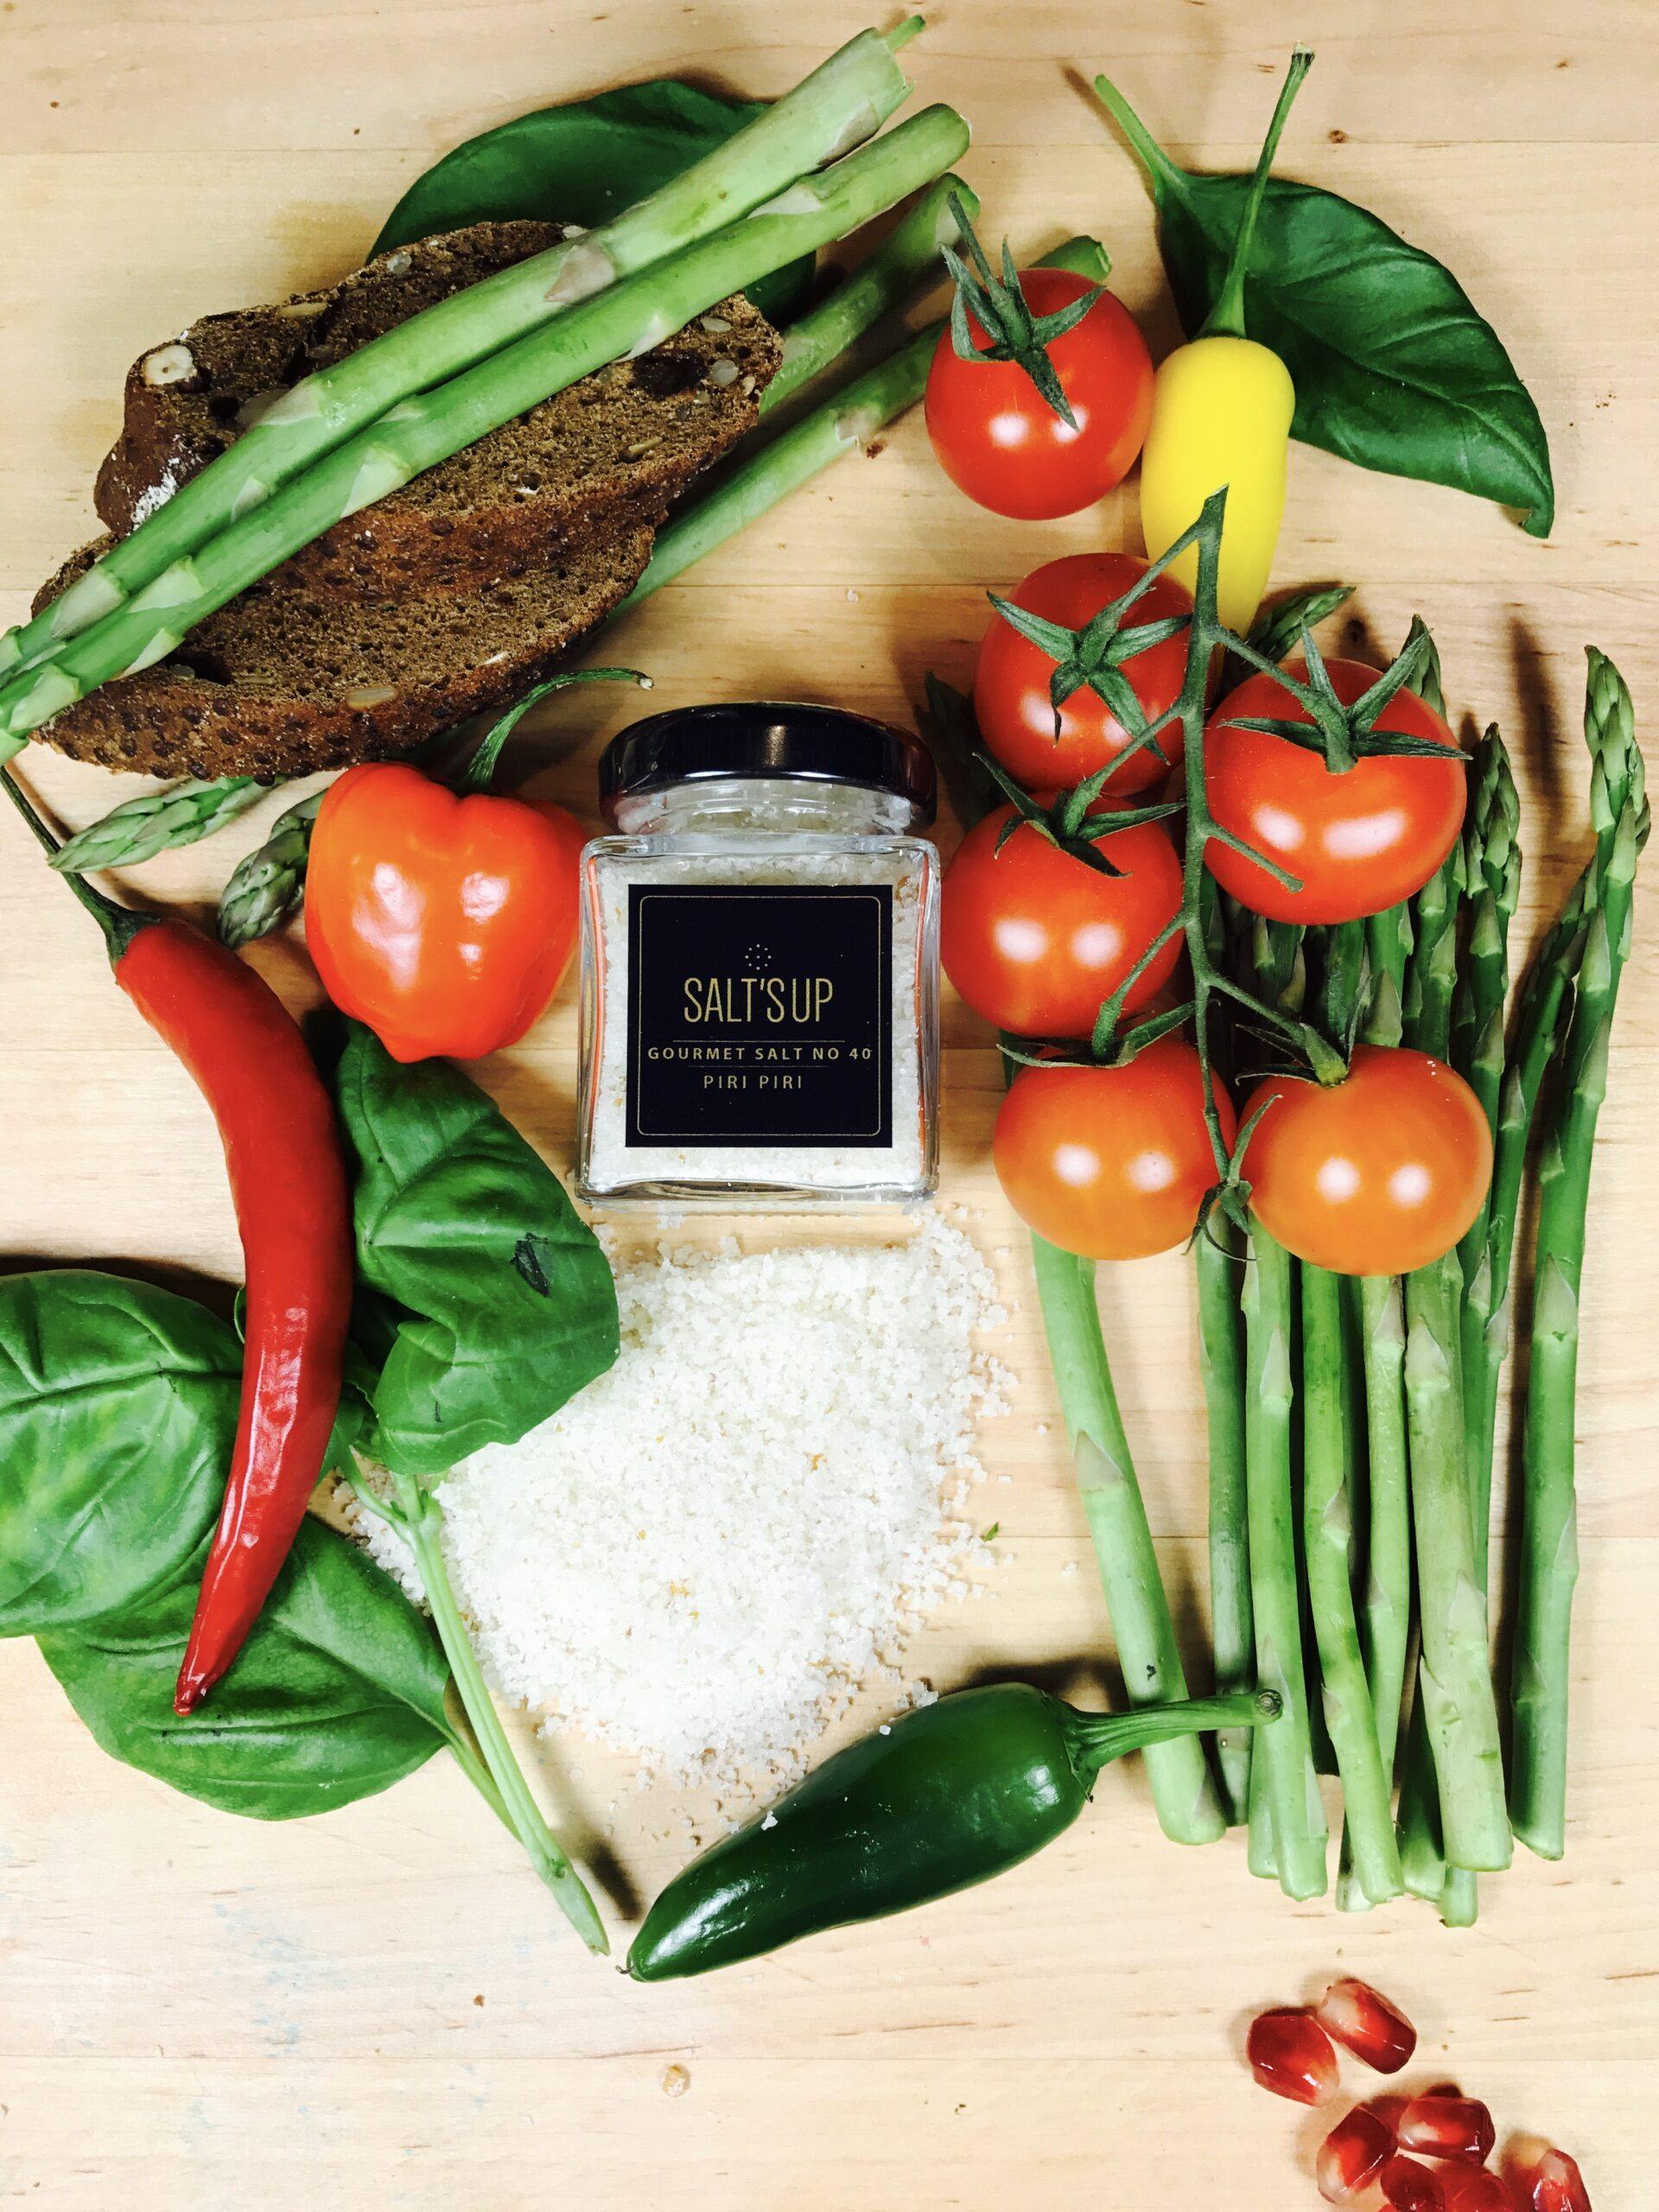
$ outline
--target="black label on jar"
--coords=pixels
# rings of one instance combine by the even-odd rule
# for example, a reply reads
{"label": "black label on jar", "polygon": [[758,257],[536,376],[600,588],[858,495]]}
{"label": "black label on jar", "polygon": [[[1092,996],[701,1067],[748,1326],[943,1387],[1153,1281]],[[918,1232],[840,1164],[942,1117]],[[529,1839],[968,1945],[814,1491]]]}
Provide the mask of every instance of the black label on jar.
{"label": "black label on jar", "polygon": [[882,1148],[892,1145],[892,887],[660,887],[630,886],[626,1143],[743,1148],[784,1145]]}

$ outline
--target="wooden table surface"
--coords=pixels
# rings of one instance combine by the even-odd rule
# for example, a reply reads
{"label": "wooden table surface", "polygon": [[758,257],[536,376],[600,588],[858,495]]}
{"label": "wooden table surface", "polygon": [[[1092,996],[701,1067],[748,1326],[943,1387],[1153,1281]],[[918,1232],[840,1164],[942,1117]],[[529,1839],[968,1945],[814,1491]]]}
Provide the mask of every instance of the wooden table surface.
{"label": "wooden table surface", "polygon": [[[1089,1820],[1011,1878],[902,1922],[823,1941],[708,1983],[645,1992],[585,1960],[536,1884],[445,1763],[339,1816],[268,1829],[201,1809],[99,1755],[27,1642],[0,1649],[0,2200],[71,2212],[188,2207],[689,2207],[695,2212],[889,2212],[915,2205],[997,2212],[1273,2212],[1313,2201],[1304,2116],[1252,2088],[1237,2055],[1249,2012],[1358,1970],[1404,2000],[1424,2031],[1424,2064],[1581,2151],[1602,2212],[1652,2203],[1653,2066],[1659,2051],[1659,1483],[1655,1472],[1659,1208],[1649,1135],[1659,1064],[1654,931],[1642,929],[1621,1014],[1599,1154],[1580,1407],[1585,1569],[1577,1618],[1570,1853],[1559,1867],[1521,1858],[1464,1934],[1410,1903],[1359,1919],[1287,1902],[1246,1877],[1241,1842],[1184,1856],[1158,1836],[1137,1772],[1109,1774]],[[1173,329],[1139,175],[1078,83],[1107,66],[1166,143],[1199,165],[1248,165],[1292,40],[1312,29],[1320,57],[1292,121],[1281,167],[1350,194],[1443,255],[1507,339],[1551,429],[1560,513],[1545,545],[1488,505],[1295,451],[1280,580],[1352,579],[1365,629],[1395,642],[1419,610],[1440,636],[1453,702],[1503,723],[1525,783],[1528,940],[1583,852],[1582,645],[1593,639],[1624,667],[1640,708],[1659,696],[1659,553],[1650,519],[1659,441],[1656,14],[1649,0],[1363,0],[1340,9],[1157,0],[944,0],[908,60],[920,92],[968,115],[988,231],[1039,248],[1076,229],[1105,237],[1120,290],[1163,344]],[[4,0],[0,19],[0,188],[10,276],[1,332],[0,618],[90,531],[90,484],[131,357],[197,315],[328,280],[353,264],[410,177],[459,137],[554,98],[676,70],[775,93],[863,21],[859,0]],[[872,462],[849,461],[634,619],[624,641],[665,704],[742,693],[811,695],[904,719],[930,666],[962,681],[994,587],[1064,549],[1135,542],[1130,506],[1045,528],[999,522],[951,492],[911,420]],[[96,936],[10,821],[0,821],[0,1237],[7,1260],[98,1259],[226,1300],[238,1255],[211,1126],[187,1078],[111,988]],[[1020,1243],[985,1164],[997,1077],[982,1027],[949,1009],[946,1199],[998,1264],[1014,1310],[1001,1351],[1019,1378],[1015,1414],[986,1435],[1005,1553],[995,1595],[938,1619],[912,1656],[943,1688],[977,1668],[1043,1665],[1095,1689],[1112,1649],[1065,1459]],[[1189,1281],[1178,1259],[1110,1275],[1107,1326],[1167,1573],[1199,1649],[1205,1497]],[[568,1000],[487,1080],[557,1164],[569,1160],[575,1022]],[[540,724],[540,786],[588,807],[596,747],[629,710],[581,694]],[[613,1841],[628,1883],[649,1892],[680,1854],[670,1802],[623,1796]],[[200,910],[272,807],[245,828],[143,872],[134,888]],[[614,1793],[591,1750],[561,1743],[541,1756],[547,1791],[580,1840]],[[39,751],[23,763],[42,794],[79,823],[126,787]],[[260,962],[298,1000],[308,974],[295,943]]]}

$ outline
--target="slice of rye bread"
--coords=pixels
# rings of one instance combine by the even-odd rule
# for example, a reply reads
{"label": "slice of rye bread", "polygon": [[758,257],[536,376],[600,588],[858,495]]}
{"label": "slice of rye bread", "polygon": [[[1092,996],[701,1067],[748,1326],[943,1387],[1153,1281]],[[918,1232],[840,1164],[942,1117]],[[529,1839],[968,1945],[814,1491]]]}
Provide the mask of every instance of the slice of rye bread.
{"label": "slice of rye bread", "polygon": [[[695,474],[721,456],[755,422],[757,397],[782,359],[777,334],[744,299],[733,298],[641,357],[604,368],[332,529],[288,563],[277,577],[367,596],[410,588],[456,588],[525,574],[553,547],[591,536],[612,518],[664,512]],[[277,303],[207,317],[139,358],[126,378],[124,432],[99,470],[94,505],[112,535],[124,537],[177,487],[229,447],[259,410],[305,374],[328,365],[427,307],[560,240],[563,226],[519,221],[480,224],[380,256],[334,286]]]}
{"label": "slice of rye bread", "polygon": [[[320,769],[405,754],[426,738],[472,714],[505,706],[552,671],[587,632],[632,588],[651,555],[652,528],[639,523],[570,543],[524,575],[462,592],[442,590],[372,602],[296,588],[248,593],[195,628],[174,658],[109,683],[45,724],[36,735],[73,757],[160,776],[245,774],[271,780]],[[40,597],[62,588],[109,541],[78,554]]]}

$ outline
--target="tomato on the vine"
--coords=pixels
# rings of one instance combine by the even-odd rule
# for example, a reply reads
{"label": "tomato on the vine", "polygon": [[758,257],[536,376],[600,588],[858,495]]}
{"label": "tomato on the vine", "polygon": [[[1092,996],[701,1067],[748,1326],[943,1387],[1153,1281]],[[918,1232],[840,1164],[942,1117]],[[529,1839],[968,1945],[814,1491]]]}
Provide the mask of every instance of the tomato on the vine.
{"label": "tomato on the vine", "polygon": [[[1049,688],[1056,664],[998,613],[981,641],[972,692],[979,730],[988,750],[1015,779],[1029,787],[1049,783],[1071,785],[1109,766],[1132,740],[1110,707],[1086,685],[1074,690],[1060,707],[1058,735]],[[1014,607],[1071,630],[1081,628],[1135,584],[1148,565],[1136,556],[1120,553],[1085,553],[1062,556],[1035,569],[1008,596]],[[1189,639],[1183,632],[1140,652],[1122,664],[1122,671],[1148,722],[1168,711],[1180,692],[1185,676]],[[1109,787],[1116,796],[1141,791],[1159,783],[1182,755],[1182,728],[1174,722],[1112,772]],[[1192,601],[1184,586],[1160,574],[1128,610],[1125,627],[1192,613]]]}
{"label": "tomato on the vine", "polygon": [[[1162,823],[1135,823],[1098,841],[1096,848],[1122,873],[1109,876],[1027,825],[1017,827],[999,852],[998,841],[1014,811],[1010,804],[991,813],[969,831],[945,872],[942,897],[941,953],[944,972],[964,1001],[993,1025],[1022,1036],[1080,1037],[1090,1033],[1099,1008],[1181,908],[1182,863]],[[1137,1011],[1171,975],[1181,951],[1179,934],[1151,961],[1126,997],[1126,1010]],[[1039,794],[1039,803],[1052,804],[1053,794]],[[1091,815],[1110,812],[1097,804]]]}
{"label": "tomato on the vine", "polygon": [[[1016,1077],[1000,1109],[994,1135],[994,1160],[1003,1190],[1017,1214],[1033,1231],[1064,1249],[1093,1260],[1120,1260],[1145,1256],[1178,1247],[1192,1236],[1205,1192],[1219,1179],[1203,1109],[1203,1071],[1193,1045],[1173,1036],[1155,1040],[1123,1067],[1032,1066]],[[1230,1147],[1236,1132],[1234,1111],[1219,1083],[1211,1077],[1224,1141]]]}
{"label": "tomato on the vine", "polygon": [[[1130,314],[1112,294],[1100,289],[1093,305],[1075,327],[1050,340],[1046,349],[1076,421],[1073,428],[1057,413],[1019,362],[967,360],[957,355],[950,330],[941,334],[925,394],[927,429],[940,463],[957,486],[984,508],[1020,519],[1047,519],[1077,512],[1115,489],[1139,454],[1150,420],[1154,373],[1145,340]],[[1054,314],[1096,288],[1070,270],[1033,268],[1020,272],[1020,292],[1034,317]],[[976,344],[984,344],[987,334],[969,310],[969,327]]]}
{"label": "tomato on the vine", "polygon": [[[1382,710],[1374,733],[1422,738],[1447,749],[1446,761],[1421,755],[1366,755],[1341,773],[1330,771],[1320,754],[1278,734],[1235,727],[1238,716],[1312,723],[1307,710],[1275,677],[1258,672],[1215,707],[1205,729],[1205,785],[1214,821],[1300,880],[1294,891],[1239,852],[1212,839],[1205,857],[1215,880],[1252,911],[1274,919],[1329,925],[1375,914],[1416,893],[1442,865],[1459,835],[1465,806],[1465,770],[1461,749],[1441,716],[1408,690],[1401,690]],[[1325,664],[1338,698],[1351,705],[1376,682],[1380,671],[1359,663],[1333,659]],[[1305,680],[1306,664],[1293,661],[1288,672]]]}
{"label": "tomato on the vine", "polygon": [[1346,1274],[1400,1275],[1426,1265],[1455,1247],[1471,1225],[1490,1186],[1494,1148],[1484,1114],[1471,1087],[1446,1064],[1411,1048],[1357,1046],[1346,1078],[1330,1086],[1277,1076],[1258,1085],[1243,1109],[1246,1125],[1259,1105],[1267,1106],[1247,1141],[1241,1172],[1250,1185],[1252,1206],[1272,1237],[1304,1262]]}

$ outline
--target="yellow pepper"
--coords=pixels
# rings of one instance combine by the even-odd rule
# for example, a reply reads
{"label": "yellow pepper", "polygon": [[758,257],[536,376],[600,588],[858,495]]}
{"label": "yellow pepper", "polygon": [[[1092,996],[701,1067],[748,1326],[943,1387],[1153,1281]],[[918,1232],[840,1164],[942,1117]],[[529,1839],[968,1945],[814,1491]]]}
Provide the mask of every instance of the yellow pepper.
{"label": "yellow pepper", "polygon": [[[1243,634],[1252,624],[1270,575],[1286,498],[1288,442],[1296,394],[1288,372],[1275,353],[1243,334],[1243,289],[1257,213],[1283,123],[1313,56],[1300,49],[1294,56],[1254,175],[1224,283],[1198,337],[1167,357],[1157,372],[1151,423],[1141,460],[1141,507],[1146,550],[1155,560],[1196,521],[1206,498],[1224,486],[1228,492],[1218,565],[1218,613],[1224,626]],[[1190,546],[1172,565],[1170,571],[1192,589],[1197,574],[1197,549]]]}

